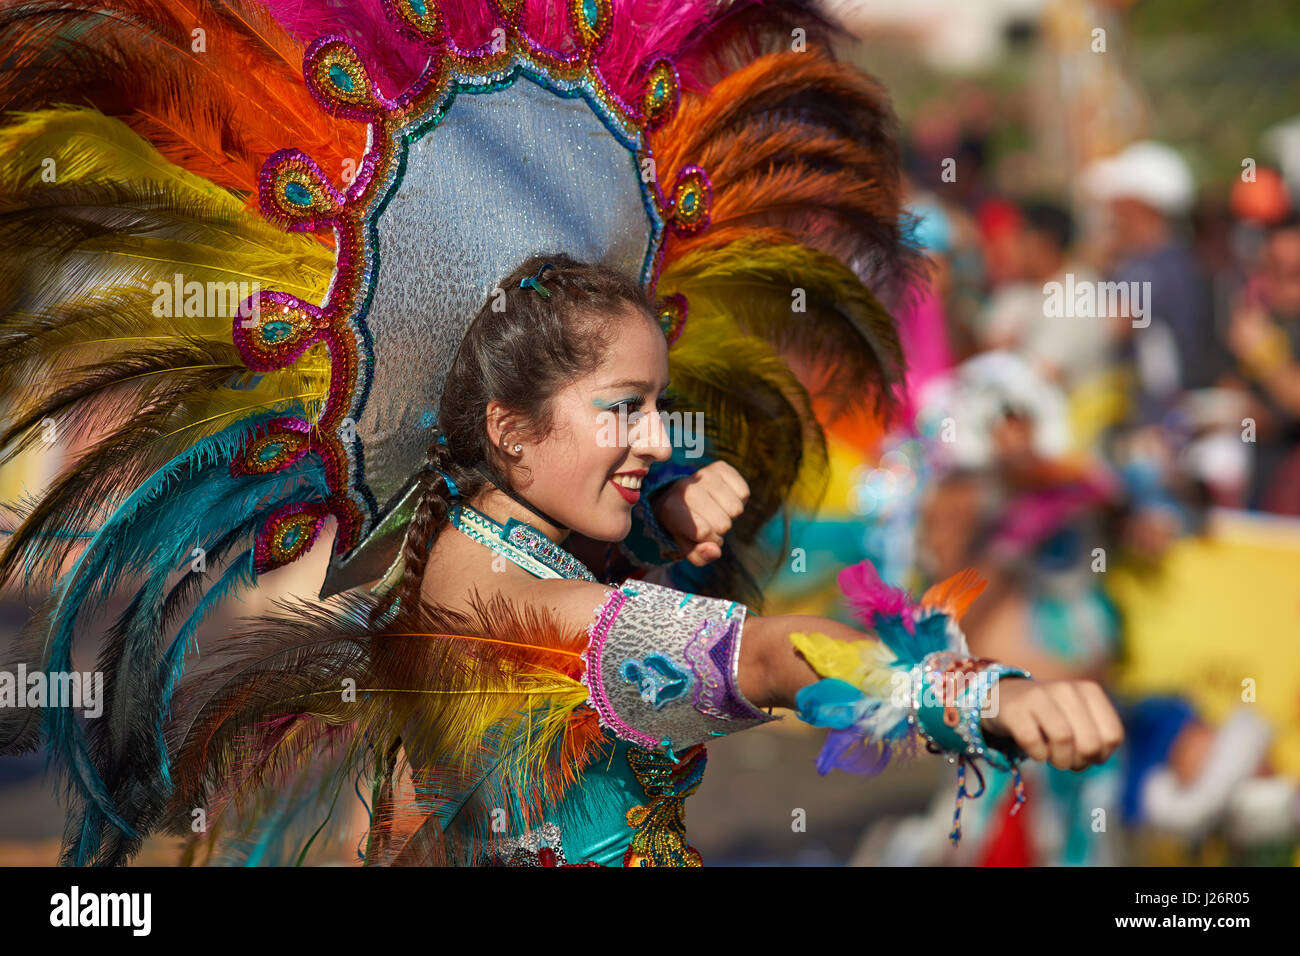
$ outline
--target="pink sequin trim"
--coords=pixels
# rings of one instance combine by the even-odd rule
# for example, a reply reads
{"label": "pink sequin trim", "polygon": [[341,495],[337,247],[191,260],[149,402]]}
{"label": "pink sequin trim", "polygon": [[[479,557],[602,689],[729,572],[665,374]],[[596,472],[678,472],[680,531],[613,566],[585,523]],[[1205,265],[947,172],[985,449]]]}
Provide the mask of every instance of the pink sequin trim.
{"label": "pink sequin trim", "polygon": [[597,609],[598,615],[589,627],[590,640],[587,648],[580,656],[585,668],[581,683],[588,687],[590,701],[596,710],[602,726],[610,728],[621,738],[633,741],[648,749],[658,750],[660,744],[658,740],[636,731],[621,720],[615,713],[605,693],[601,665],[603,645],[607,636],[623,606],[625,596],[621,588],[611,591],[604,603]]}

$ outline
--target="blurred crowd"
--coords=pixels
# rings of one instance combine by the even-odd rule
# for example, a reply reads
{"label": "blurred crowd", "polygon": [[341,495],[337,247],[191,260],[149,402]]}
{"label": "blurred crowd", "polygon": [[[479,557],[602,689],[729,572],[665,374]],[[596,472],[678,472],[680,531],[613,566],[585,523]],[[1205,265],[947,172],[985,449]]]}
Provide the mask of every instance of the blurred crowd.
{"label": "blurred crowd", "polygon": [[1123,712],[1129,741],[1107,764],[1079,774],[1026,764],[1029,803],[1016,815],[1010,776],[990,770],[972,789],[986,792],[964,806],[962,848],[948,848],[953,810],[951,787],[942,788],[928,814],[889,820],[871,829],[859,850],[858,862],[896,864],[1295,863],[1300,812],[1295,781],[1276,774],[1267,757],[1275,729],[1247,704],[1211,723],[1187,695],[1124,695],[1111,680],[1124,651],[1125,621],[1099,573],[1122,568],[1158,577],[1165,554],[1179,541],[1201,533],[1213,508],[1300,516],[1300,218],[1295,197],[1278,171],[1249,162],[1228,188],[1199,184],[1177,148],[1146,140],[1086,164],[1059,195],[1011,194],[983,166],[986,144],[968,135],[959,141],[914,143],[910,165],[912,229],[929,267],[900,316],[909,368],[907,409],[884,449],[923,479],[910,513],[892,514],[894,528],[915,527],[907,553],[888,555],[883,567],[922,586],[974,565],[991,584],[963,622],[974,653],[1027,667],[1036,677],[1095,679],[1108,686]]}

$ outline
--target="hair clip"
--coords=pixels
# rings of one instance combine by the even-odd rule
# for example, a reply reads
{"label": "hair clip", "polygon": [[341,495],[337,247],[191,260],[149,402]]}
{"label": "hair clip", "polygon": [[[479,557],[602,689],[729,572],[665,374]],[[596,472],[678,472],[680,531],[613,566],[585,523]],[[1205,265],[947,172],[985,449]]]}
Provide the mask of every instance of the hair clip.
{"label": "hair clip", "polygon": [[532,288],[546,298],[550,298],[550,291],[543,286],[539,280],[542,275],[546,270],[556,268],[552,263],[546,263],[539,269],[535,275],[525,278],[520,281],[520,288]]}

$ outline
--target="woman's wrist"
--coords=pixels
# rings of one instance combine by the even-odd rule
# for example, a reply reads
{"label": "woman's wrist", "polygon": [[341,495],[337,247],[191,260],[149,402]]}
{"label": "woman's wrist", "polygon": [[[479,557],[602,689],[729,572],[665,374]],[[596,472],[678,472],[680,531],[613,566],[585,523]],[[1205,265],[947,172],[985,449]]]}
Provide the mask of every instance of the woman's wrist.
{"label": "woman's wrist", "polygon": [[981,728],[986,736],[994,736],[1005,739],[1010,738],[1010,732],[1001,719],[1003,698],[1002,692],[1003,682],[1013,683],[1017,681],[1024,681],[1031,682],[1035,679],[1027,673],[1023,674],[1007,674],[997,681],[989,688],[988,697],[981,719]]}
{"label": "woman's wrist", "polygon": [[823,679],[791,642],[789,634],[802,630],[817,630],[839,640],[854,641],[870,640],[872,636],[830,620],[806,615],[785,615],[777,617],[767,617],[751,614],[746,622],[746,643],[742,645],[739,678],[746,696],[757,706],[766,709],[777,707],[795,710],[797,695],[803,689]]}

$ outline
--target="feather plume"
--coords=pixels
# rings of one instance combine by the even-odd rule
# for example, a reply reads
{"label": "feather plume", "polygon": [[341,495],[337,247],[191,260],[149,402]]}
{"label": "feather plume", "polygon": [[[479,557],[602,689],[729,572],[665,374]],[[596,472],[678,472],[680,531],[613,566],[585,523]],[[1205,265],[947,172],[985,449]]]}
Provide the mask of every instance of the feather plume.
{"label": "feather plume", "polygon": [[605,79],[626,102],[638,101],[645,72],[656,59],[671,58],[685,89],[705,91],[731,72],[757,58],[787,47],[794,27],[802,28],[810,45],[823,46],[842,30],[822,13],[815,3],[799,0],[772,3],[755,0],[614,0],[615,27],[598,60]]}
{"label": "feather plume", "polygon": [[867,627],[875,627],[881,618],[898,616],[910,622],[912,603],[907,592],[884,583],[871,560],[865,560],[841,570],[837,577],[839,586],[845,598]]}
{"label": "feather plume", "polygon": [[824,371],[815,396],[822,403],[831,422],[846,412],[873,407],[883,409],[893,406],[893,386],[900,381],[903,358],[895,325],[891,317],[852,271],[830,255],[794,243],[773,243],[761,237],[737,239],[716,245],[701,242],[666,266],[660,280],[660,290],[685,294],[691,308],[686,329],[702,310],[725,311],[733,315],[740,331],[766,339],[784,353]]}
{"label": "feather plume", "polygon": [[170,160],[244,197],[255,199],[258,170],[267,156],[289,144],[310,153],[322,169],[341,176],[345,160],[358,160],[364,147],[364,128],[355,123],[335,123],[321,113],[302,82],[301,66],[304,49],[255,0],[112,0],[107,5],[83,6],[58,0],[27,0],[0,8],[0,110],[34,110],[60,103],[90,104],[108,116],[119,117]]}
{"label": "feather plume", "polygon": [[[586,700],[579,657],[588,635],[563,628],[548,610],[476,597],[466,612],[430,604],[386,627],[367,626],[376,609],[369,599],[344,594],[325,605],[282,605],[274,616],[257,619],[210,653],[211,669],[180,687],[168,729],[176,791],[164,825],[176,832],[188,832],[187,806],[207,806],[209,818],[255,803],[259,792],[272,793],[300,771],[300,762],[327,747],[344,748],[327,790],[351,786],[356,775],[384,778],[409,773],[414,789],[392,786],[373,811],[378,833],[372,833],[367,863],[404,862],[433,853],[444,862],[471,862],[491,848],[490,807],[513,806],[527,820],[578,782],[582,771],[609,744]],[[342,692],[350,680],[357,690],[352,701]]]}
{"label": "feather plume", "polygon": [[[408,89],[424,69],[429,57],[428,49],[396,28],[384,8],[385,0],[351,0],[347,3],[331,3],[326,0],[265,0],[266,9],[294,39],[304,47],[321,36],[338,35],[346,38],[356,46],[370,74],[385,95],[395,97]],[[466,23],[465,16],[451,16],[451,35],[473,47],[490,39],[490,27],[484,29],[481,14],[478,23]],[[438,3],[439,12],[446,18],[449,4]],[[480,3],[480,14],[487,12],[486,4]]]}
{"label": "feather plume", "polygon": [[[917,252],[903,241],[901,159],[896,120],[884,91],[874,80],[821,51],[767,55],[724,77],[704,95],[686,95],[674,118],[652,137],[662,181],[669,182],[685,164],[696,163],[708,170],[714,193],[710,230],[730,226],[781,228],[804,244],[832,255],[849,267],[888,305],[892,306],[916,269]],[[691,240],[672,239],[666,247],[666,262],[690,249]]]}
{"label": "feather plume", "polygon": [[[193,549],[217,546],[238,526],[247,536],[264,519],[268,500],[276,503],[320,497],[324,486],[320,462],[309,456],[287,471],[253,479],[231,476],[228,462],[250,433],[270,416],[260,416],[200,442],[145,482],[99,527],[67,576],[60,582],[47,633],[48,650],[42,659],[50,671],[71,671],[71,650],[78,622],[120,584],[143,574],[144,582],[119,626],[118,637],[105,644],[99,667],[111,680],[110,715],[104,726],[119,729],[114,713],[131,723],[155,727],[166,700],[155,677],[162,636],[157,618],[167,576],[188,563]],[[68,860],[84,863],[97,848],[105,826],[112,825],[130,839],[138,835],[119,810],[82,727],[66,707],[46,708],[43,726],[51,757],[68,768],[70,790],[84,807],[78,840],[64,851]],[[140,681],[144,688],[123,694],[114,675],[126,673],[125,682]]]}
{"label": "feather plume", "polygon": [[[120,122],[85,108],[23,114],[0,132],[0,241],[13,252],[0,263],[0,386],[8,400],[0,415],[0,459],[10,458],[47,436],[40,424],[53,419],[61,446],[95,435],[94,445],[70,458],[51,489],[32,507],[0,557],[0,580],[20,569],[40,573],[56,570],[82,534],[155,471],[193,445],[251,414],[302,407],[311,415],[325,398],[329,371],[319,347],[289,369],[261,375],[248,371],[229,338],[238,292],[219,303],[208,297],[159,310],[158,282],[170,292],[177,274],[212,289],[287,288],[307,298],[323,294],[333,267],[329,253],[300,235],[283,233],[244,211],[231,195],[171,164]],[[43,156],[53,157],[62,175],[56,186],[32,178]]]}
{"label": "feather plume", "polygon": [[[674,586],[699,593],[722,595],[760,609],[763,587],[775,572],[786,551],[789,530],[787,504],[814,509],[824,493],[829,474],[824,435],[813,414],[808,394],[773,346],[760,339],[743,335],[733,321],[730,303],[704,298],[692,304],[685,330],[669,352],[670,376],[685,415],[701,414],[709,452],[747,474],[764,476],[761,482],[751,482],[751,496],[728,536],[721,560],[700,569],[681,561],[672,568]],[[784,533],[778,549],[763,546],[763,530],[779,516]]]}

